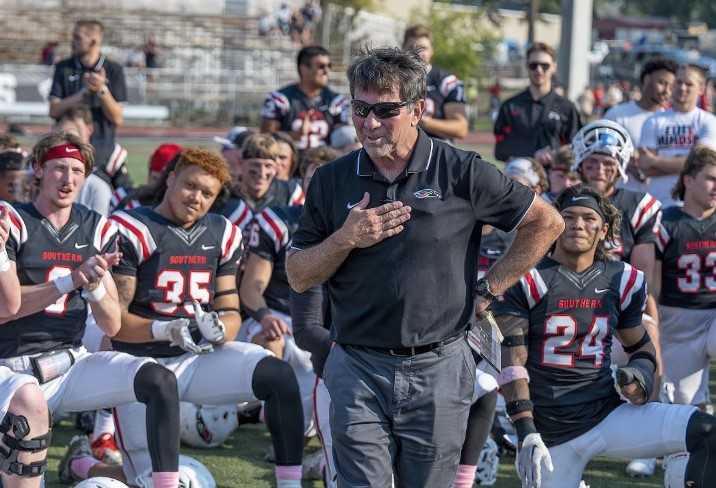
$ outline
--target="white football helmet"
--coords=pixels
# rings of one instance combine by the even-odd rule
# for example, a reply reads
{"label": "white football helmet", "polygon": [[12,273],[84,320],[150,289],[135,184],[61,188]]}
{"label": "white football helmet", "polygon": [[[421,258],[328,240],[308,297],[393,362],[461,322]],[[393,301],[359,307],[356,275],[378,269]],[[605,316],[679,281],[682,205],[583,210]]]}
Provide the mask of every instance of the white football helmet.
{"label": "white football helmet", "polygon": [[497,480],[497,476],[499,465],[498,446],[492,438],[488,437],[486,442],[481,451],[478,462],[475,476],[476,484],[478,485],[491,486],[495,484]]}
{"label": "white football helmet", "polygon": [[680,452],[667,456],[664,460],[664,467],[665,471],[664,476],[664,488],[681,488],[685,486],[685,474],[686,468],[689,458],[689,452]]}
{"label": "white football helmet", "polygon": [[179,488],[216,488],[216,483],[213,477],[207,468],[202,463],[191,457],[184,455],[179,455]]}
{"label": "white football helmet", "polygon": [[215,447],[223,443],[238,427],[238,406],[234,404],[223,405],[219,406],[197,405],[186,402],[180,402],[180,417],[181,439],[188,446],[200,448],[208,448]]}
{"label": "white football helmet", "polygon": [[127,485],[115,479],[110,478],[106,477],[93,477],[82,481],[75,486],[75,488],[128,488]]}
{"label": "white football helmet", "polygon": [[584,126],[575,136],[572,142],[572,147],[575,159],[571,171],[578,171],[580,164],[588,157],[593,154],[604,154],[616,159],[618,163],[618,170],[623,180],[627,182],[626,168],[632,156],[634,149],[629,133],[624,127],[617,123],[606,119],[601,119]]}

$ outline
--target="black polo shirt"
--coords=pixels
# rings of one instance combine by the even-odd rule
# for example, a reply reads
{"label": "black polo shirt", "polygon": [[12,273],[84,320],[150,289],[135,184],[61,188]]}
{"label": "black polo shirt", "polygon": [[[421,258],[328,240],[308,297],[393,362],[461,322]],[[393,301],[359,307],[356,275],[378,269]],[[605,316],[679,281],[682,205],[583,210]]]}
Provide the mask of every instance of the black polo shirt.
{"label": "black polo shirt", "polygon": [[[70,96],[80,91],[83,86],[82,78],[84,74],[104,68],[107,80],[106,86],[117,102],[125,102],[127,98],[127,91],[125,78],[122,66],[108,59],[103,54],[100,57],[95,65],[90,67],[84,66],[77,57],[68,58],[57,63],[49,96],[62,99]],[[109,157],[114,147],[116,126],[108,120],[103,111],[99,97],[95,94],[88,94],[85,100],[92,113],[94,129],[90,142],[95,147],[98,166],[102,165]]]}
{"label": "black polo shirt", "polygon": [[495,156],[498,160],[506,161],[514,157],[532,157],[536,151],[545,147],[550,147],[556,150],[562,145],[570,143],[572,139],[581,127],[579,114],[574,104],[566,98],[559,95],[552,91],[538,100],[534,100],[528,89],[503,102],[500,108],[494,126],[495,142]]}
{"label": "black polo shirt", "polygon": [[318,169],[311,182],[299,228],[293,237],[292,248],[304,249],[318,244],[339,229],[347,217],[350,206],[361,200],[365,191],[370,194],[369,207],[376,207],[389,200],[399,200],[412,207],[411,217],[402,233],[367,248],[353,250],[328,282],[333,336],[337,343],[378,347],[405,347],[429,344],[454,335],[467,328],[473,309],[473,290],[482,224],[488,224],[509,232],[517,225],[533,201],[534,195],[529,189],[505,177],[492,165],[481,160],[478,154],[460,150],[443,141],[431,138],[419,129],[419,136],[406,170],[392,184],[379,173],[364,150],[356,151]]}

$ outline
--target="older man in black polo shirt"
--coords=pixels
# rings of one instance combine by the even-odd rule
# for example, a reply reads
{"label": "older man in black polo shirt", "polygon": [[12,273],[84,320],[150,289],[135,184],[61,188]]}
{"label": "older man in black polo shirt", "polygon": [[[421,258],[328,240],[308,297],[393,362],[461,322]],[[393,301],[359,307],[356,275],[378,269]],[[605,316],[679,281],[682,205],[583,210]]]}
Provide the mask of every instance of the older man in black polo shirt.
{"label": "older man in black polo shirt", "polygon": [[[526,188],[509,180],[476,154],[460,150],[426,135],[418,125],[425,109],[426,69],[416,54],[389,48],[368,51],[348,68],[354,123],[363,148],[317,170],[309,188],[305,209],[286,264],[291,287],[300,292],[327,279],[332,309],[334,345],[325,366],[324,378],[333,402],[331,422],[339,487],[390,487],[392,474],[398,487],[450,487],[454,479],[473,392],[476,364],[465,337],[475,309],[480,313],[543,256],[564,226],[558,213]],[[504,259],[495,264],[483,280],[475,282],[481,228],[485,223],[507,231],[517,228],[517,237]]]}

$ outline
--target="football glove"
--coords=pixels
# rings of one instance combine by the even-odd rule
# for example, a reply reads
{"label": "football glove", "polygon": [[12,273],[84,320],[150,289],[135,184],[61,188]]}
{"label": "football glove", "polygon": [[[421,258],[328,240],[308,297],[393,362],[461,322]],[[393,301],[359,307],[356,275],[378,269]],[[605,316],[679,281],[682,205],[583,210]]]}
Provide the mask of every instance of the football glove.
{"label": "football glove", "polygon": [[550,454],[539,433],[531,433],[526,436],[518,450],[515,462],[517,471],[522,483],[522,488],[541,488],[541,476],[543,466],[551,472],[554,470]]}
{"label": "football glove", "polygon": [[208,353],[214,350],[212,344],[196,344],[191,335],[189,328],[190,320],[185,318],[168,321],[161,321],[157,320],[152,323],[151,330],[155,341],[169,341],[171,346],[177,346],[185,351],[200,354]]}
{"label": "football glove", "polygon": [[213,344],[224,342],[226,328],[216,312],[205,312],[197,301],[193,300],[193,306],[195,315],[195,319],[199,330],[204,339]]}

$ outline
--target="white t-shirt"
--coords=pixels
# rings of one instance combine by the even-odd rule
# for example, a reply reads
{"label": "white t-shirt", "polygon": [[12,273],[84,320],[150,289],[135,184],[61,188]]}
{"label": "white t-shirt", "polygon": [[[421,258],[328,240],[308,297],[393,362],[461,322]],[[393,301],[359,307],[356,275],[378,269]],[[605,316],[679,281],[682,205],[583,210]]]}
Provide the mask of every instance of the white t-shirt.
{"label": "white t-shirt", "polygon": [[104,216],[108,216],[111,205],[112,189],[110,185],[101,178],[92,172],[86,179],[82,188],[78,199],[78,203],[82,204],[91,209],[96,211]]}
{"label": "white t-shirt", "polygon": [[[716,117],[712,114],[699,108],[695,109],[689,112],[677,112],[672,109],[657,113],[647,119],[642,128],[641,137],[639,147],[654,150],[659,156],[668,157],[685,157],[696,143],[713,143],[716,139]],[[650,178],[649,192],[655,197],[661,201],[663,206],[675,205],[677,202],[671,198],[671,191],[678,178],[677,174],[662,176],[658,176]]]}
{"label": "white t-shirt", "polygon": [[[656,113],[665,110],[662,108],[657,111],[650,111],[642,109],[635,101],[629,101],[617,105],[611,108],[605,113],[604,118],[616,122],[625,128],[631,137],[633,146],[638,149],[640,140],[642,128],[646,120]],[[636,191],[648,192],[648,180],[643,182],[634,178],[630,178],[626,183],[619,182],[617,186]]]}

